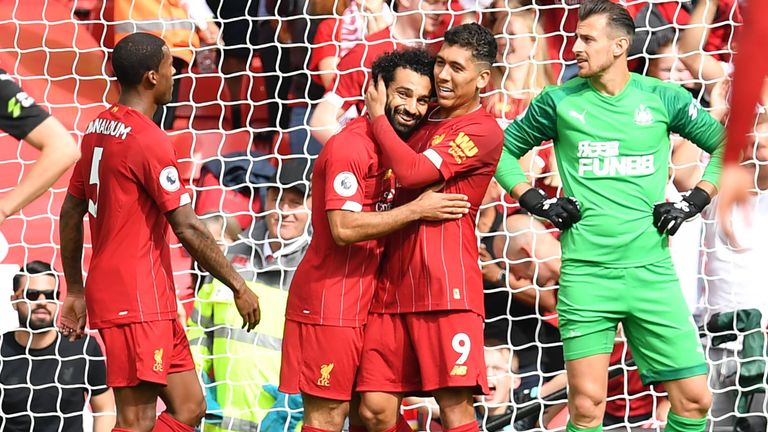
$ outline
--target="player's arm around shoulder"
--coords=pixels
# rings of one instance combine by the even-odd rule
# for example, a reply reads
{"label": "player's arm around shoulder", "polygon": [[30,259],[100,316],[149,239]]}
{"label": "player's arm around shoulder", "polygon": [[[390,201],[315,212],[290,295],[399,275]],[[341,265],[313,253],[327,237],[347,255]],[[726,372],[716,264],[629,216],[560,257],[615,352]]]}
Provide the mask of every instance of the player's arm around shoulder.
{"label": "player's arm around shoulder", "polygon": [[[387,186],[387,179],[390,174],[386,172],[374,174],[383,178],[370,182],[372,165],[370,156],[360,145],[355,148],[332,145],[322,159],[322,169],[326,174],[325,184],[317,186],[325,188],[325,208],[331,234],[337,245],[344,246],[368,240],[379,238],[404,227],[410,223],[420,219],[435,220],[458,219],[467,213],[469,205],[466,196],[457,194],[445,194],[428,191],[412,202],[393,209],[389,209],[391,187]],[[372,195],[377,196],[380,200],[375,207],[386,211],[364,211],[363,202]],[[366,190],[376,185],[381,184],[380,190]]]}
{"label": "player's arm around shoulder", "polygon": [[470,206],[467,196],[462,194],[447,194],[428,189],[413,201],[393,209],[380,212],[372,211],[329,210],[327,214],[332,235],[337,245],[342,246],[382,237],[400,229],[417,220],[434,221],[455,220],[465,216],[468,212]]}
{"label": "player's arm around shoulder", "polygon": [[224,255],[210,232],[200,221],[195,214],[190,204],[186,204],[165,213],[166,217],[174,232],[188,252],[209,272],[217,279],[225,284],[233,291],[236,305],[239,312],[244,319],[243,327],[252,330],[260,320],[260,312],[258,296],[250,290],[243,279],[236,271]]}

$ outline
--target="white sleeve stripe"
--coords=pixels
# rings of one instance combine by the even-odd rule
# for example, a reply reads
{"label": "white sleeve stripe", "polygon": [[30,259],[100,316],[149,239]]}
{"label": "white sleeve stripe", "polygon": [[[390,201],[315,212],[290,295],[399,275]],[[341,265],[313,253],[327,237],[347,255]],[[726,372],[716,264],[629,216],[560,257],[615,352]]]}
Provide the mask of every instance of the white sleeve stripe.
{"label": "white sleeve stripe", "polygon": [[180,200],[179,207],[186,205],[191,203],[191,198],[189,194],[190,193],[185,193],[180,196]]}
{"label": "white sleeve stripe", "polygon": [[338,108],[341,108],[344,104],[344,99],[339,95],[333,92],[328,92],[327,94],[326,92],[324,99],[333,105]]}
{"label": "white sleeve stripe", "polygon": [[433,163],[438,170],[439,170],[443,161],[442,157],[433,149],[429,149],[423,152],[423,154]]}
{"label": "white sleeve stripe", "polygon": [[359,203],[352,201],[346,201],[342,207],[340,209],[355,212],[361,212],[362,210],[362,205]]}

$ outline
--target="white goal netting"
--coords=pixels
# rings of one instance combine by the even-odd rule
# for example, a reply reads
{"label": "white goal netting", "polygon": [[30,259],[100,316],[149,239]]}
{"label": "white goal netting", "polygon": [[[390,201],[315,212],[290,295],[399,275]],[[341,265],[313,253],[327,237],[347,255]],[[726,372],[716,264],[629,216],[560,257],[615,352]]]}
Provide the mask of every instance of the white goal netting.
{"label": "white goal netting", "polygon": [[[16,77],[27,93],[57,117],[79,139],[91,119],[118,97],[108,60],[116,37],[135,31],[166,31],[166,40],[175,40],[176,85],[173,102],[158,117],[172,138],[187,186],[194,192],[196,210],[261,297],[265,320],[253,335],[238,330],[235,310],[216,284],[200,271],[174,238],[173,259],[180,304],[209,401],[204,430],[294,430],[301,420],[301,401],[277,393],[283,318],[272,312],[283,310],[291,277],[311,237],[309,194],[303,186],[324,140],[345,120],[360,113],[325,93],[341,94],[346,55],[369,37],[391,29],[398,44],[435,46],[448,26],[477,20],[495,33],[500,48],[490,84],[483,95],[484,107],[496,115],[501,128],[513,120],[546,85],[561,83],[575,75],[572,47],[579,0],[245,0],[237,2],[228,0],[14,0],[0,7],[0,67]],[[555,310],[560,248],[554,230],[518,212],[518,206],[492,183],[477,219],[486,294],[486,355],[493,394],[476,400],[481,430],[563,429],[567,417],[564,366]],[[726,244],[712,208],[684,227],[671,243],[684,294],[699,327],[711,370],[710,384],[715,394],[710,430],[729,430],[748,421],[765,431],[765,351],[763,334],[768,298],[761,290],[768,235],[760,220],[768,210],[765,197],[768,129],[762,113],[755,121],[756,143],[750,162],[755,168],[755,197],[733,215],[739,247]],[[727,120],[731,56],[741,17],[738,0],[658,1],[622,1],[635,20],[637,34],[629,53],[633,71],[681,84],[716,118]],[[668,405],[663,388],[642,386],[621,334],[617,335],[610,376],[606,428],[663,428]],[[51,190],[1,226],[11,251],[4,263],[20,266],[37,259],[61,269],[57,220],[69,177],[68,173]],[[677,199],[697,183],[709,156],[681,137],[672,137],[668,199]],[[4,134],[0,136],[0,193],[11,191],[36,158],[35,151]],[[561,189],[551,142],[544,143],[521,161],[532,182],[554,195]],[[414,429],[440,430],[439,418],[432,400],[407,398],[402,411]],[[15,328],[16,311],[3,304],[4,332]],[[353,69],[365,70],[371,63],[364,57]],[[56,405],[38,408],[63,415]],[[218,46],[213,25],[222,27]],[[91,255],[86,244],[85,269]]]}

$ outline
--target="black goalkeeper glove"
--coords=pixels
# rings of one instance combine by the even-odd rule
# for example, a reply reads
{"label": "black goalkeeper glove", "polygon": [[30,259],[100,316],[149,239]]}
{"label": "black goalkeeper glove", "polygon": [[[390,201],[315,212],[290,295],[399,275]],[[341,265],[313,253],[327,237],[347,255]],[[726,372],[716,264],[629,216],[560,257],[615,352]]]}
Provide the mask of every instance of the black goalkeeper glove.
{"label": "black goalkeeper glove", "polygon": [[697,215],[709,204],[711,199],[708,193],[699,187],[694,187],[687,196],[680,201],[676,202],[668,202],[656,204],[653,211],[653,224],[661,234],[667,233],[671,236],[677,232],[683,222]]}
{"label": "black goalkeeper glove", "polygon": [[580,210],[578,201],[573,197],[549,198],[541,189],[535,188],[531,188],[521,195],[518,201],[523,208],[527,210],[532,214],[549,220],[553,225],[562,231],[569,228],[580,220]]}

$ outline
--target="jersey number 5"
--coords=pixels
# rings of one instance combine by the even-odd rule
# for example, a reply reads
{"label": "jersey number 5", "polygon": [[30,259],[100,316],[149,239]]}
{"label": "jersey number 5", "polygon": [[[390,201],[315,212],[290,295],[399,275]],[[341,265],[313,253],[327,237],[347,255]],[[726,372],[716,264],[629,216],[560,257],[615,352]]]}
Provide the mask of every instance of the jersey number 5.
{"label": "jersey number 5", "polygon": [[103,148],[99,147],[94,147],[91,167],[89,184],[96,184],[96,195],[93,200],[89,199],[88,207],[88,211],[92,214],[93,217],[97,217],[97,207],[99,192],[99,168],[101,157],[102,159]]}

